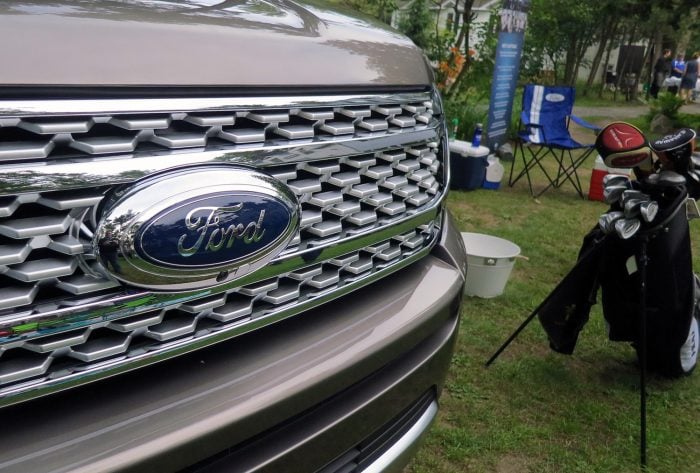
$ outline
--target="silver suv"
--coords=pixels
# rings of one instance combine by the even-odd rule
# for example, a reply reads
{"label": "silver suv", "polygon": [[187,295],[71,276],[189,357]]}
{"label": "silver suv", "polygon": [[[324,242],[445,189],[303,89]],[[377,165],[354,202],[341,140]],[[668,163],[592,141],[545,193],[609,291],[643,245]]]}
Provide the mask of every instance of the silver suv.
{"label": "silver suv", "polygon": [[400,471],[432,422],[457,333],[466,261],[460,237],[444,205],[448,186],[447,141],[441,104],[421,51],[398,33],[329,9],[320,2],[215,1],[22,1],[0,2],[0,285],[0,411],[2,418],[0,472],[80,471],[303,472]]}

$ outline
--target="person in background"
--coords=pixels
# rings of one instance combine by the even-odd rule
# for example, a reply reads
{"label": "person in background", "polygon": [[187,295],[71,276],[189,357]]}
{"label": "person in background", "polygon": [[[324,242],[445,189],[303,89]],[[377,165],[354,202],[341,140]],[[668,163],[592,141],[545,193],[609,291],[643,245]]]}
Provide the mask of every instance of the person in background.
{"label": "person in background", "polygon": [[[682,54],[677,54],[676,59],[672,61],[672,66],[671,77],[681,78],[684,72],[686,65]],[[668,91],[674,94],[678,93],[678,86],[669,86]]]}
{"label": "person in background", "polygon": [[700,56],[700,52],[694,52],[691,59],[685,65],[684,72],[681,79],[680,90],[680,96],[686,104],[690,103],[691,97],[691,91],[695,89],[698,78],[698,59]]}
{"label": "person in background", "polygon": [[670,75],[672,67],[671,60],[671,56],[672,54],[670,49],[664,49],[662,54],[655,63],[653,70],[654,75],[651,83],[650,94],[652,97],[657,98],[660,89],[666,77]]}

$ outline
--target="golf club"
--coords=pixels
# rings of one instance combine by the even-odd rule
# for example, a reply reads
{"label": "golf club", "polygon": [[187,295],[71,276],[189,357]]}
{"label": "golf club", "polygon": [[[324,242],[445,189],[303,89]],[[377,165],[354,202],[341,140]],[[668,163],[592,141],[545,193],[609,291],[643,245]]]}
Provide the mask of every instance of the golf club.
{"label": "golf club", "polygon": [[617,202],[620,198],[624,192],[630,189],[628,186],[622,185],[612,185],[604,187],[603,192],[603,197],[605,202],[609,204],[613,204]]}
{"label": "golf club", "polygon": [[658,213],[659,207],[658,202],[654,201],[650,201],[645,203],[640,206],[640,213],[643,220],[647,223],[651,223],[655,218]]}
{"label": "golf club", "polygon": [[628,187],[626,188],[631,188],[631,181],[629,177],[625,175],[617,174],[608,174],[603,177],[602,182],[604,187],[616,185],[624,185]]}
{"label": "golf club", "polygon": [[641,224],[640,220],[636,218],[630,219],[626,218],[622,218],[615,221],[614,226],[615,231],[619,238],[626,240],[630,238],[636,234],[640,228]]}
{"label": "golf club", "polygon": [[[623,210],[626,218],[631,218],[639,215],[641,206],[644,204],[651,202],[651,198],[647,195],[637,191],[626,191],[626,193],[623,193],[622,202]],[[631,194],[633,192],[636,194]]]}
{"label": "golf club", "polygon": [[624,218],[624,213],[621,211],[611,211],[600,216],[599,221],[599,227],[603,233],[608,234],[612,233],[615,229],[614,226],[616,221]]}

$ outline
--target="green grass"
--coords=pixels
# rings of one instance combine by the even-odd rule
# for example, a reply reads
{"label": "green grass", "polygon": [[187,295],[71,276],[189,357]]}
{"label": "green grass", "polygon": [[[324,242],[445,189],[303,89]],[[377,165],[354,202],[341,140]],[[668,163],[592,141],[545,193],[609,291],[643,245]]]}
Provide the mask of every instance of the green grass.
{"label": "green grass", "polygon": [[[600,305],[596,305],[571,357],[550,351],[543,329],[535,319],[489,369],[483,364],[573,266],[582,238],[607,208],[603,203],[581,200],[569,185],[549,191],[537,200],[531,198],[524,180],[511,189],[505,183],[510,163],[504,163],[507,172],[500,190],[452,191],[447,202],[461,230],[497,235],[517,243],[528,260],[517,260],[504,294],[494,299],[464,298],[459,340],[442,398],[440,412],[424,446],[406,471],[410,473],[471,472],[639,472],[639,384],[635,352],[628,344],[607,341]],[[700,472],[700,372],[685,378],[671,381],[651,374],[648,387],[648,472]],[[691,221],[694,246],[700,245],[700,224]],[[582,175],[585,189],[590,179],[591,159]]]}

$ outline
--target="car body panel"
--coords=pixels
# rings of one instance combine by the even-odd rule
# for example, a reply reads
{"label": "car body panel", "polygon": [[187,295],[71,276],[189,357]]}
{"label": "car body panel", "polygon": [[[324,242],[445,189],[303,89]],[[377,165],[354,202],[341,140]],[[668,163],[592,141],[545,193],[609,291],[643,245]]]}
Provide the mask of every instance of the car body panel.
{"label": "car body panel", "polygon": [[[186,467],[193,457],[207,458],[283,422],[291,412],[301,413],[362,382],[371,373],[379,373],[371,388],[358,388],[351,416],[340,408],[332,413],[330,422],[316,427],[325,432],[344,422],[350,422],[331,437],[339,450],[353,446],[352,432],[358,440],[391,418],[408,402],[430,389],[438,393],[449,363],[457,327],[457,312],[464,281],[460,270],[432,255],[381,282],[319,309],[218,346],[112,379],[5,409],[4,422],[14,427],[0,434],[3,450],[0,454],[0,470],[8,472],[77,471],[169,471]],[[310,471],[298,463],[305,457],[309,467],[329,453],[312,447],[317,444],[307,438],[308,447],[284,453],[295,460],[285,468],[271,456],[249,465],[251,471]],[[448,231],[451,240],[459,235],[454,228]],[[394,362],[405,358],[405,365]],[[305,436],[318,437],[317,431]]]}
{"label": "car body panel", "polygon": [[224,1],[212,6],[209,2],[94,2],[87,0],[67,0],[59,3],[38,1],[0,2],[0,63],[4,64],[0,85],[27,86],[145,86],[307,87],[378,85],[424,86],[431,81],[421,51],[408,39],[385,26],[332,11],[321,3],[304,5],[294,2],[242,2]]}

